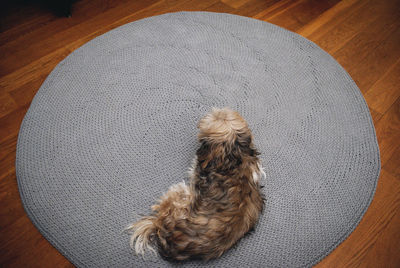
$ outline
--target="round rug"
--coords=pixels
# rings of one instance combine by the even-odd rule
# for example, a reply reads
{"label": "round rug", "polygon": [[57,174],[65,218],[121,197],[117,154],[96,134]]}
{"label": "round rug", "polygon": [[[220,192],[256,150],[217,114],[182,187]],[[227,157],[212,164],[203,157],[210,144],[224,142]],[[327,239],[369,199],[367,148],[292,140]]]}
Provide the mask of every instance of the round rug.
{"label": "round rug", "polygon": [[230,107],[239,111],[249,122],[267,174],[265,184],[266,208],[254,232],[246,236],[219,259],[205,263],[196,261],[184,263],[191,267],[205,266],[226,267],[303,267],[315,264],[328,254],[350,234],[359,222],[372,199],[380,168],[379,152],[373,125],[367,106],[357,86],[337,62],[313,43],[298,35],[268,23],[234,15],[200,12],[180,12],[153,17],[127,24],[94,39],[75,51],[58,65],[45,81],[36,95],[22,124],[18,140],[16,169],[22,201],[30,218],[44,236],[75,265],[81,267],[160,267],[172,265],[158,257],[150,255],[145,259],[135,256],[129,247],[129,236],[122,231],[142,214],[148,214],[151,206],[170,186],[184,179],[198,145],[196,140],[198,120],[214,107]]}

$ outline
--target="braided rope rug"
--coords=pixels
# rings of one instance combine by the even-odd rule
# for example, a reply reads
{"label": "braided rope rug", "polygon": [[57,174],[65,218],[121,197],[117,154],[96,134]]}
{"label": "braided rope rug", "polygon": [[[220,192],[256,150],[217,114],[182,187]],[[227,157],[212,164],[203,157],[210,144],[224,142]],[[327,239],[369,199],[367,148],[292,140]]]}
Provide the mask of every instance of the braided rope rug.
{"label": "braided rope rug", "polygon": [[125,25],[96,38],[75,51],[58,65],[42,85],[23,121],[18,140],[16,168],[21,197],[29,217],[45,237],[74,264],[80,267],[159,267],[171,265],[157,256],[149,256],[144,260],[134,255],[128,245],[129,236],[121,231],[142,214],[148,214],[153,203],[171,185],[183,180],[197,147],[197,121],[213,107],[228,106],[239,111],[249,122],[267,174],[265,182],[266,208],[254,232],[246,236],[219,259],[207,263],[187,262],[187,266],[244,267],[303,267],[315,264],[328,254],[354,230],[370,203],[374,193],[380,168],[379,153],[373,124],[366,104],[357,86],[337,62],[313,43],[291,32],[265,22],[233,15],[201,12],[181,12],[152,17]]}

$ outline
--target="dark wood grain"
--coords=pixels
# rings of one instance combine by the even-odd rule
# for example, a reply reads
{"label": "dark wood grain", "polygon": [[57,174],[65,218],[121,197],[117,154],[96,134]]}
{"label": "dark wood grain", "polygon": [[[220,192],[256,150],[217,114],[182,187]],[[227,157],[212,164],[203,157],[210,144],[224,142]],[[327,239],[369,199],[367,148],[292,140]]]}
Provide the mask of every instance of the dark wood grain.
{"label": "dark wood grain", "polygon": [[15,176],[15,154],[19,127],[33,97],[46,77],[59,62],[74,50],[95,37],[123,24],[143,18],[168,12],[187,10],[202,10],[243,15],[270,22],[296,32],[312,40],[338,60],[355,80],[365,97],[374,122],[381,152],[382,170],[373,202],[357,228],[342,244],[316,266],[321,267],[400,267],[400,72],[400,0],[187,0],[80,0],[74,4],[72,18],[58,17],[48,10],[33,4],[10,3],[5,10],[0,11],[0,202],[0,267],[72,267],[74,266],[47,242],[29,220],[21,204]]}

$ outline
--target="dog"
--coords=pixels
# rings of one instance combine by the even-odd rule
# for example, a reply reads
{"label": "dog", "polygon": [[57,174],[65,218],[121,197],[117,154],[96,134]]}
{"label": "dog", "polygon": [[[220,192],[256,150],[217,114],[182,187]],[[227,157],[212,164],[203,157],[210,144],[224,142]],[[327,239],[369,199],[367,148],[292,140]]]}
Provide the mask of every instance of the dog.
{"label": "dog", "polygon": [[253,229],[264,207],[264,198],[261,192],[260,181],[265,175],[258,157],[259,153],[253,143],[253,137],[246,121],[241,117],[239,113],[229,108],[215,109],[204,117],[198,123],[199,132],[198,137],[199,147],[189,173],[189,184],[182,182],[171,186],[156,204],[151,207],[153,212],[150,216],[143,217],[138,221],[127,228],[131,235],[130,244],[137,254],[143,255],[148,251],[158,252],[164,259],[172,261],[181,261],[192,259],[208,260],[219,257],[230,248],[249,231]]}

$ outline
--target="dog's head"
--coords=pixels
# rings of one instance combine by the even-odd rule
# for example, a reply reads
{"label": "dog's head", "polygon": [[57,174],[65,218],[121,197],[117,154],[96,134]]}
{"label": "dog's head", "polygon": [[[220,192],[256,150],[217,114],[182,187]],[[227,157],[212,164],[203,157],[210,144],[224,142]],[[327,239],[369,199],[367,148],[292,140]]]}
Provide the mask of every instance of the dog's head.
{"label": "dog's head", "polygon": [[212,112],[203,117],[199,122],[198,126],[199,130],[198,139],[201,144],[199,149],[197,152],[197,157],[203,168],[231,170],[238,167],[244,162],[249,162],[253,163],[258,154],[252,142],[253,139],[252,134],[245,119],[237,112],[229,108],[223,108],[221,109],[213,108]]}
{"label": "dog's head", "polygon": [[213,108],[211,113],[208,114],[201,119],[198,124],[199,132],[198,137],[200,141],[206,139],[210,141],[231,143],[234,142],[238,135],[245,137],[251,137],[251,132],[246,121],[244,119],[239,113],[229,108]]}

